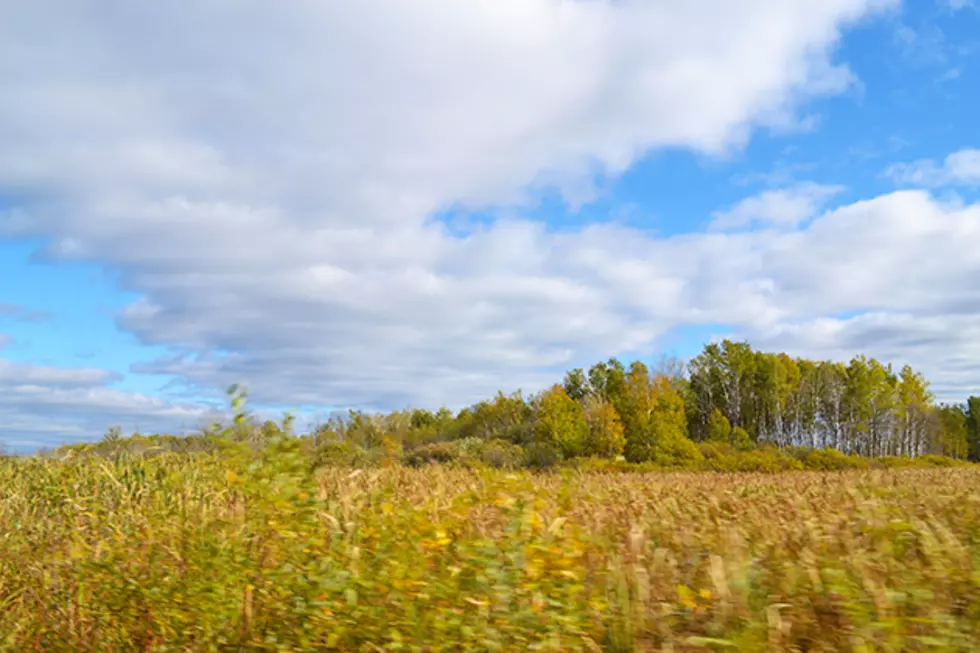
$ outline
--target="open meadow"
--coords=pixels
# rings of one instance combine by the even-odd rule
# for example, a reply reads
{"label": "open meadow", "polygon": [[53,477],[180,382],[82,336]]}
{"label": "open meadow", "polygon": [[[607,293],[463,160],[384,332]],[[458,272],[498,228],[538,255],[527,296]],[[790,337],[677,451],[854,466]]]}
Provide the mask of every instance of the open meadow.
{"label": "open meadow", "polygon": [[525,651],[975,651],[980,640],[980,467],[768,474],[549,472],[391,467],[372,469],[313,468],[288,440],[255,453],[231,446],[220,454],[0,460],[0,649],[7,651]]}

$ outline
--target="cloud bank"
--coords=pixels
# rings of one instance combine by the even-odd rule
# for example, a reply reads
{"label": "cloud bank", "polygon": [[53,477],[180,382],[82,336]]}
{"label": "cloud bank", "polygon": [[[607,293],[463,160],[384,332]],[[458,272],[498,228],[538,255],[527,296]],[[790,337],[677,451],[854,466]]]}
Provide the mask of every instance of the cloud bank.
{"label": "cloud bank", "polygon": [[[745,144],[756,129],[787,130],[807,123],[806,102],[848,90],[856,78],[833,54],[843,30],[895,5],[877,0],[779,0],[662,2],[537,0],[298,2],[289,5],[205,0],[181,7],[168,4],[107,5],[94,1],[6,3],[0,11],[0,60],[19,64],[0,68],[0,194],[18,200],[0,215],[0,235],[48,237],[48,260],[91,260],[118,272],[121,286],[142,296],[117,317],[120,327],[172,353],[133,365],[133,371],[172,374],[191,391],[207,391],[246,379],[261,403],[391,408],[466,404],[500,389],[541,387],[566,367],[607,356],[650,353],[661,335],[684,325],[725,324],[757,342],[802,351],[893,353],[912,360],[951,394],[971,389],[951,357],[980,361],[980,355],[960,335],[976,327],[980,296],[972,281],[978,271],[979,208],[946,204],[921,191],[902,191],[820,213],[838,188],[811,184],[776,189],[713,216],[724,230],[660,238],[610,222],[561,231],[530,218],[537,190],[555,188],[575,207],[650,151],[679,147],[722,158]],[[506,210],[508,216],[459,234],[437,218],[443,211]],[[98,395],[107,412],[115,404],[105,379],[90,379],[90,386],[62,389],[48,381],[46,391]]]}
{"label": "cloud bank", "polygon": [[65,368],[16,363],[0,359],[0,433],[4,447],[14,451],[57,446],[67,442],[88,440],[103,434],[111,423],[122,425],[128,433],[138,429],[145,433],[160,431],[178,432],[182,430],[191,432],[218,417],[218,413],[200,405],[182,404],[140,394],[121,391],[109,386],[116,378],[113,373],[95,368]]}

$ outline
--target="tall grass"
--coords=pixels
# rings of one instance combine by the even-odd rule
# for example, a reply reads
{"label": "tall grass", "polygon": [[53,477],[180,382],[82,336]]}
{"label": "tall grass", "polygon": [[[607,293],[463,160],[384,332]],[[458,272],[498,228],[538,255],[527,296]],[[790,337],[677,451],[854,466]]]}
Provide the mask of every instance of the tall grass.
{"label": "tall grass", "polygon": [[975,651],[980,641],[980,470],[974,467],[781,474],[602,473],[570,470],[550,474],[441,468],[315,469],[289,437],[258,451],[228,444],[208,453],[0,460],[0,649],[7,651],[527,651]]}

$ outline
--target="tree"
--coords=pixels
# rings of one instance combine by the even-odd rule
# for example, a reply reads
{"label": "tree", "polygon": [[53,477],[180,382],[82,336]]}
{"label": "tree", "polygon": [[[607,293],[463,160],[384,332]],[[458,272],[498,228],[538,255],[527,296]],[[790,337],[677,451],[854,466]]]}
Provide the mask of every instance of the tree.
{"label": "tree", "polygon": [[632,413],[627,424],[624,456],[631,462],[653,461],[665,465],[684,465],[701,459],[702,455],[692,441],[688,439],[684,400],[666,376],[658,375],[651,381],[646,375],[646,366],[636,366],[631,369],[628,382]]}
{"label": "tree", "polygon": [[[897,385],[895,406],[898,423],[894,433],[894,440],[888,452],[894,455],[909,455],[923,452],[927,446],[929,419],[934,396],[928,389],[929,384],[921,374],[915,373],[908,364],[901,369],[899,381]],[[965,439],[965,422],[963,428],[963,436]],[[941,420],[946,418],[941,415]]]}
{"label": "tree", "polygon": [[848,366],[844,401],[847,418],[847,450],[870,456],[877,456],[886,453],[886,444],[890,437],[894,423],[895,389],[896,380],[890,369],[873,358],[869,359],[863,356],[856,356]]}
{"label": "tree", "polygon": [[584,454],[604,458],[615,458],[623,453],[625,442],[625,432],[621,419],[614,406],[608,401],[596,395],[588,395],[584,401],[584,412],[589,431]]}
{"label": "tree", "polygon": [[969,451],[969,442],[967,425],[968,421],[966,411],[963,406],[942,404],[935,411],[937,418],[937,432],[935,436],[934,453],[956,458],[966,458]]}
{"label": "tree", "polygon": [[107,442],[113,442],[117,441],[121,438],[122,432],[121,426],[117,425],[114,425],[109,427],[109,428],[105,434],[103,440]]}
{"label": "tree", "polygon": [[820,404],[822,387],[820,375],[820,364],[800,358],[795,360],[800,376],[799,385],[797,391],[791,399],[789,411],[791,415],[793,435],[793,442],[798,445],[807,445],[816,448],[823,436],[818,428],[820,415]]}
{"label": "tree", "polygon": [[817,367],[815,380],[818,387],[820,421],[823,425],[822,434],[819,438],[815,438],[814,446],[831,447],[841,450],[846,450],[847,428],[845,413],[845,405],[847,397],[847,385],[848,375],[847,368],[844,364],[835,362],[821,362]]}
{"label": "tree", "polygon": [[577,401],[583,401],[592,391],[589,381],[584,371],[579,367],[568,372],[565,377],[563,384],[565,392],[573,399]]}
{"label": "tree", "polygon": [[798,363],[785,354],[770,354],[758,352],[754,364],[754,385],[752,389],[754,401],[750,403],[753,419],[749,421],[756,424],[756,439],[770,441],[780,445],[793,444],[793,432],[789,409],[799,391],[801,382],[801,372]]}
{"label": "tree", "polygon": [[621,362],[613,357],[606,362],[597,364],[592,366],[588,373],[588,385],[591,391],[597,394],[613,404],[622,415],[620,408],[624,398],[626,379],[627,374],[625,368]]}
{"label": "tree", "polygon": [[966,425],[968,445],[969,449],[968,454],[970,460],[976,462],[980,462],[980,397],[970,396],[966,403]]}
{"label": "tree", "polygon": [[530,441],[533,409],[519,391],[508,396],[499,391],[494,400],[481,402],[460,416],[460,437],[476,437],[483,440],[500,439],[523,445]]}
{"label": "tree", "polygon": [[533,430],[535,442],[553,446],[566,458],[580,456],[585,452],[590,430],[583,407],[568,395],[562,386],[556,385],[539,396]]}
{"label": "tree", "polygon": [[700,418],[695,425],[694,431],[703,431],[707,426],[707,420],[714,408],[720,409],[733,426],[741,426],[751,433],[757,431],[753,413],[756,358],[749,344],[726,340],[719,344],[712,343],[705,346],[701,354],[694,358],[689,365],[690,375],[690,392],[698,406]]}
{"label": "tree", "polygon": [[712,412],[708,424],[707,438],[709,441],[729,443],[732,433],[732,427],[729,421],[719,409],[715,408]]}

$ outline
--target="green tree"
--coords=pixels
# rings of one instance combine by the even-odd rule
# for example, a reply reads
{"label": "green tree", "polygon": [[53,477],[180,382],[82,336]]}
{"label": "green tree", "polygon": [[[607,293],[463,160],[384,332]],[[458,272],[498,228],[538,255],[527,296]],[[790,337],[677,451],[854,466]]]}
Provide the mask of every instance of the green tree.
{"label": "green tree", "polygon": [[563,382],[563,386],[567,394],[573,399],[577,401],[582,401],[591,393],[591,389],[588,378],[585,373],[581,368],[576,368],[567,373]]}
{"label": "green tree", "polygon": [[483,440],[500,439],[523,445],[530,441],[532,435],[531,430],[534,410],[519,391],[510,395],[499,392],[492,401],[483,401],[459,415],[459,437],[476,437]]}
{"label": "green tree", "polygon": [[968,454],[971,461],[980,462],[980,397],[972,396],[967,400],[965,410],[967,435],[969,450]]}
{"label": "green tree", "polygon": [[688,367],[690,374],[690,394],[697,405],[697,411],[692,411],[694,431],[703,435],[712,411],[718,407],[734,426],[741,426],[751,433],[757,432],[756,413],[756,357],[749,344],[726,340],[721,343],[712,343],[705,346],[701,354],[692,359]]}
{"label": "green tree", "polygon": [[590,430],[582,405],[570,397],[561,385],[555,385],[541,395],[538,399],[533,431],[535,442],[553,446],[566,458],[580,456],[585,452]]}
{"label": "green tree", "polygon": [[786,354],[773,354],[758,352],[755,356],[752,393],[753,401],[747,402],[751,408],[751,418],[745,421],[756,425],[756,440],[764,440],[783,445],[793,444],[793,432],[789,409],[800,389],[801,373],[799,365]]}
{"label": "green tree", "polygon": [[966,458],[969,452],[968,423],[967,415],[963,406],[942,404],[936,410],[938,425],[933,452],[939,454],[955,458]]}
{"label": "green tree", "polygon": [[[875,359],[858,356],[853,358],[847,368],[847,381],[845,393],[845,410],[848,417],[848,450],[871,456],[885,455],[895,421],[895,393],[897,381],[889,366],[885,366]],[[916,449],[915,454],[924,453]]]}
{"label": "green tree", "polygon": [[597,394],[613,404],[622,416],[621,407],[625,399],[627,372],[621,361],[611,357],[607,362],[599,363],[591,367],[588,373],[588,385],[591,391]]}
{"label": "green tree", "polygon": [[708,423],[707,440],[715,442],[721,442],[730,443],[730,439],[732,434],[732,425],[719,408],[715,408],[712,412]]}
{"label": "green tree", "polygon": [[665,465],[686,465],[702,459],[700,451],[687,436],[687,425],[683,398],[667,377],[659,375],[650,380],[643,365],[631,368],[628,380],[631,414],[627,422],[624,456],[631,462],[653,461]]}
{"label": "green tree", "polygon": [[625,444],[625,432],[621,419],[614,406],[608,401],[596,395],[588,395],[584,401],[584,412],[589,431],[584,454],[604,458],[615,458],[622,454]]}
{"label": "green tree", "polygon": [[822,434],[815,438],[814,446],[831,447],[841,450],[847,449],[847,427],[846,414],[848,369],[842,362],[822,362],[817,365],[814,381],[816,394],[819,398],[819,420],[822,424]]}
{"label": "green tree", "polygon": [[[907,455],[924,452],[927,448],[930,414],[934,397],[928,389],[929,384],[921,374],[915,373],[908,364],[902,368],[896,390],[895,409],[898,423],[893,435],[893,441],[887,452],[893,455]],[[965,424],[963,434],[965,438]]]}

